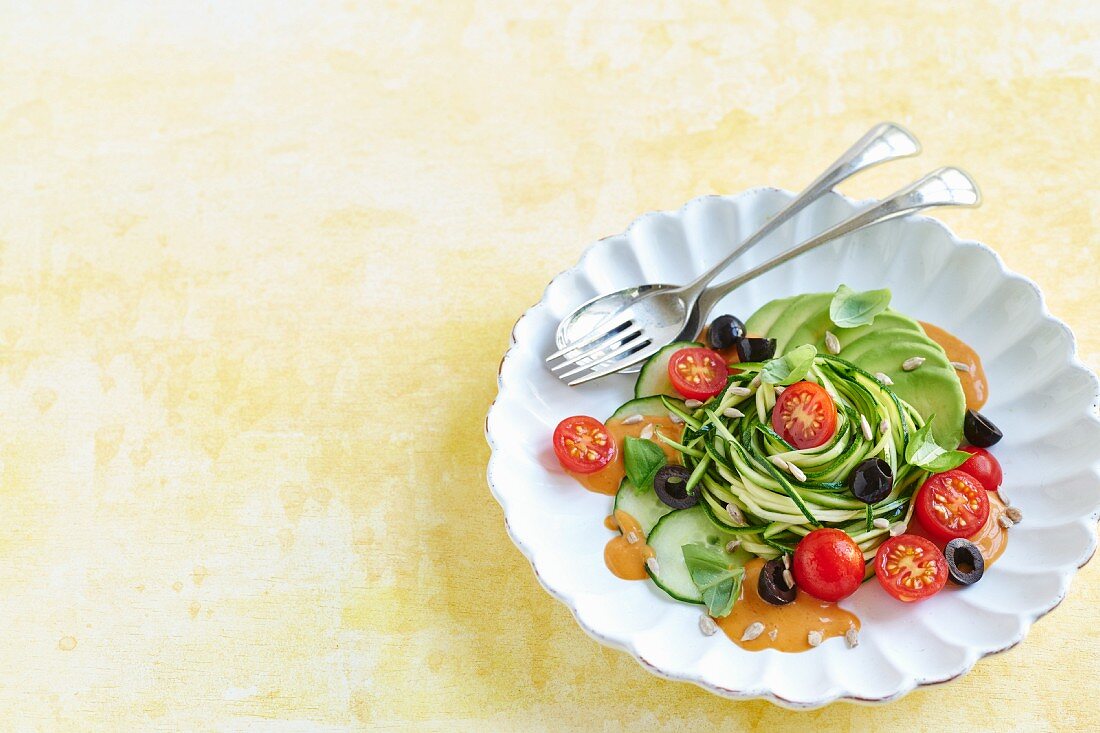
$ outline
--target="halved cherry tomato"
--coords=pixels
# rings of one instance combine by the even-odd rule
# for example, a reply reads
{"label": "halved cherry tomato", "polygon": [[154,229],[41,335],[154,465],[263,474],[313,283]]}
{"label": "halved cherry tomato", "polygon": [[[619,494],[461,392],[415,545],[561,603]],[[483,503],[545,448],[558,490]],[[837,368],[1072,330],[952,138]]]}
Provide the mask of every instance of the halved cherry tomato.
{"label": "halved cherry tomato", "polygon": [[617,449],[614,437],[600,421],[588,416],[573,416],[562,420],[555,429],[553,437],[554,451],[559,462],[565,469],[578,473],[592,473],[603,468],[615,458]]}
{"label": "halved cherry tomato", "polygon": [[956,469],[928,477],[916,495],[916,513],[922,525],[933,538],[948,541],[955,538],[972,536],[982,528],[989,516],[989,502],[986,490],[978,481],[968,474]]}
{"label": "halved cherry tomato", "polygon": [[888,540],[879,547],[875,559],[875,573],[881,585],[893,597],[905,602],[914,602],[932,596],[944,587],[948,576],[947,562],[941,551],[930,540],[914,535],[904,534]]}
{"label": "halved cherry tomato", "polygon": [[710,349],[700,348],[686,348],[675,352],[670,359],[668,365],[669,377],[674,388],[685,397],[700,400],[706,400],[721,392],[726,386],[728,379],[728,369],[725,362],[720,355]]}
{"label": "halved cherry tomato", "polygon": [[825,389],[815,383],[804,381],[788,386],[777,399],[772,415],[772,427],[785,440],[800,450],[821,446],[829,440],[836,430],[837,410],[832,398]]}
{"label": "halved cherry tomato", "polygon": [[974,446],[963,446],[958,449],[972,454],[971,458],[957,468],[971,476],[984,486],[987,491],[997,491],[1002,483],[1003,477],[1001,466],[995,457],[986,449]]}
{"label": "halved cherry tomato", "polygon": [[835,602],[852,594],[862,583],[865,568],[864,559],[858,545],[847,533],[835,528],[823,528],[812,531],[800,541],[795,550],[792,565],[792,572],[798,587],[818,599]]}

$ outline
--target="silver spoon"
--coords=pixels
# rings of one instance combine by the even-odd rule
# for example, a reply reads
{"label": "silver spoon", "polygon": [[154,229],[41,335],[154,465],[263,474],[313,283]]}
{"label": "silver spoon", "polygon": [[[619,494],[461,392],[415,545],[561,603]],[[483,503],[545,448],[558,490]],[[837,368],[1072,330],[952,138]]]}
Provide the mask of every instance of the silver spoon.
{"label": "silver spoon", "polygon": [[[678,296],[686,302],[698,297],[705,286],[735,259],[758,243],[792,217],[837,185],[858,172],[884,162],[918,154],[921,148],[919,143],[911,133],[895,123],[881,123],[869,131],[802,192],[722,260],[687,285],[650,284],[635,286],[594,298],[579,306],[559,323],[554,337],[559,350],[573,348],[611,316],[622,311],[641,299],[660,292],[678,289]],[[698,301],[684,326],[682,340],[695,340],[709,309],[702,310]],[[638,371],[641,366],[635,364],[619,371]]]}
{"label": "silver spoon", "polygon": [[581,341],[551,355],[546,361],[563,360],[551,367],[559,378],[575,386],[640,363],[671,342],[693,337],[700,329],[702,321],[716,302],[738,287],[798,256],[840,237],[880,222],[935,206],[976,206],[981,202],[977,186],[964,171],[949,167],[937,170],[879,202],[749,271],[723,283],[707,288],[705,282],[696,282],[682,288],[653,290],[609,318]]}

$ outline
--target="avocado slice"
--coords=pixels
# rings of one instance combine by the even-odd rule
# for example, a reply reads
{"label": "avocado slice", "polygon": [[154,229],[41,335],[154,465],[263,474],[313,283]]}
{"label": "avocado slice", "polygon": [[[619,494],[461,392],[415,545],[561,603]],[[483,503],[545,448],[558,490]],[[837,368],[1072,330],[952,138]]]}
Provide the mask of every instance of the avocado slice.
{"label": "avocado slice", "polygon": [[799,296],[795,297],[776,320],[771,329],[766,333],[767,337],[776,339],[777,345],[776,354],[784,354],[791,349],[801,344],[791,342],[791,338],[798,329],[808,321],[818,317],[823,310],[827,319],[829,306],[832,297],[832,293],[823,293]]}
{"label": "avocado slice", "polygon": [[[865,336],[840,354],[846,358],[872,373],[883,372],[894,381],[892,389],[915,408],[926,419],[932,415],[936,416],[932,431],[937,443],[946,448],[954,448],[961,442],[963,421],[965,417],[965,397],[958,376],[941,347],[922,333],[916,338],[914,332],[896,329],[888,329]],[[902,370],[901,364],[913,356],[925,357],[925,362],[918,368],[909,372]]]}
{"label": "avocado slice", "polygon": [[844,349],[866,335],[888,328],[913,331],[924,334],[918,322],[895,311],[887,311],[878,315],[873,324],[851,328],[838,328],[831,320],[826,308],[822,313],[803,324],[790,338],[791,344],[813,343],[821,352],[825,350],[825,332],[830,331],[836,336],[841,346],[840,356],[845,357]]}
{"label": "avocado slice", "polygon": [[[751,332],[777,339],[777,355],[809,342],[824,352],[824,332],[830,329],[842,344],[839,356],[872,373],[883,372],[893,380],[893,391],[913,406],[925,419],[934,414],[933,434],[938,444],[946,448],[954,448],[960,443],[965,412],[965,397],[958,376],[941,347],[927,336],[917,321],[893,310],[887,310],[877,316],[872,324],[849,329],[836,328],[829,317],[832,292],[797,296],[767,303],[745,324]],[[925,357],[925,362],[918,368],[909,372],[902,370],[902,363],[913,356]],[[775,313],[779,313],[769,328],[762,328]]]}
{"label": "avocado slice", "polygon": [[788,305],[798,296],[788,298],[771,300],[755,312],[746,322],[746,332],[751,336],[766,336]]}

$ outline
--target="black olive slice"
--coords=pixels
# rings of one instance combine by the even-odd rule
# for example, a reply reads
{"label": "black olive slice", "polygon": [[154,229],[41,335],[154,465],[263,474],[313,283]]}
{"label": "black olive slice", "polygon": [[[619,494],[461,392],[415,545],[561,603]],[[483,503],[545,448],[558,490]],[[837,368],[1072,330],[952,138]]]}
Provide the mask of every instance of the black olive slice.
{"label": "black olive slice", "polygon": [[745,327],[743,322],[734,316],[726,314],[718,317],[712,321],[708,329],[708,345],[714,349],[724,349],[734,346],[738,340],[745,336]]}
{"label": "black olive slice", "polygon": [[894,479],[891,468],[887,462],[878,458],[871,458],[860,463],[852,473],[849,479],[849,486],[852,493],[855,498],[867,504],[875,504],[886,498],[892,489]]}
{"label": "black olive slice", "polygon": [[974,446],[984,448],[992,446],[1002,439],[1003,433],[987,418],[977,411],[968,409],[964,420],[964,434],[968,442]]}
{"label": "black olive slice", "polygon": [[955,584],[966,586],[972,585],[983,577],[985,566],[985,561],[978,547],[967,539],[957,538],[950,541],[945,547],[944,554],[948,566],[949,578]]}
{"label": "black olive slice", "polygon": [[[766,561],[760,572],[758,582],[758,593],[763,600],[772,605],[785,605],[794,601],[797,594],[792,574],[783,561],[783,556]],[[791,578],[791,583],[787,584],[787,578]]]}
{"label": "black olive slice", "polygon": [[737,341],[737,351],[740,362],[761,362],[773,358],[775,354],[777,343],[775,339],[765,338],[756,338],[746,337]]}
{"label": "black olive slice", "polygon": [[676,509],[690,508],[698,503],[699,497],[697,493],[689,493],[686,488],[691,472],[683,466],[677,465],[665,465],[656,472],[654,479],[654,489],[658,498],[665,504]]}

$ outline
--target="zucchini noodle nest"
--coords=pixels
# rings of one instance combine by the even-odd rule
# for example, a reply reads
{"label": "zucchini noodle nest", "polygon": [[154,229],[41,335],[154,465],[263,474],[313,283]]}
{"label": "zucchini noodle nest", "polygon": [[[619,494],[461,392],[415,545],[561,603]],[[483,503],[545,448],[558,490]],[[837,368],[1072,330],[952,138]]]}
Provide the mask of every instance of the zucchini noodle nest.
{"label": "zucchini noodle nest", "polygon": [[[801,538],[819,527],[834,527],[848,533],[859,546],[868,565],[867,574],[874,573],[869,563],[895,523],[909,520],[913,495],[928,472],[905,461],[906,442],[925,423],[921,415],[879,380],[857,366],[834,356],[818,354],[804,379],[821,385],[834,400],[838,413],[835,433],[824,445],[800,451],[780,437],[771,426],[771,413],[776,403],[777,387],[759,380],[762,363],[738,364],[725,390],[691,412],[680,403],[664,398],[666,407],[685,421],[681,443],[659,434],[661,440],[677,449],[691,474],[688,489],[701,490],[700,503],[715,524],[737,535],[741,548],[766,560],[792,552]],[[848,486],[849,476],[860,463],[874,457],[888,462],[895,480],[888,496],[873,505],[855,499]],[[861,414],[870,426],[870,439],[862,426]]]}

